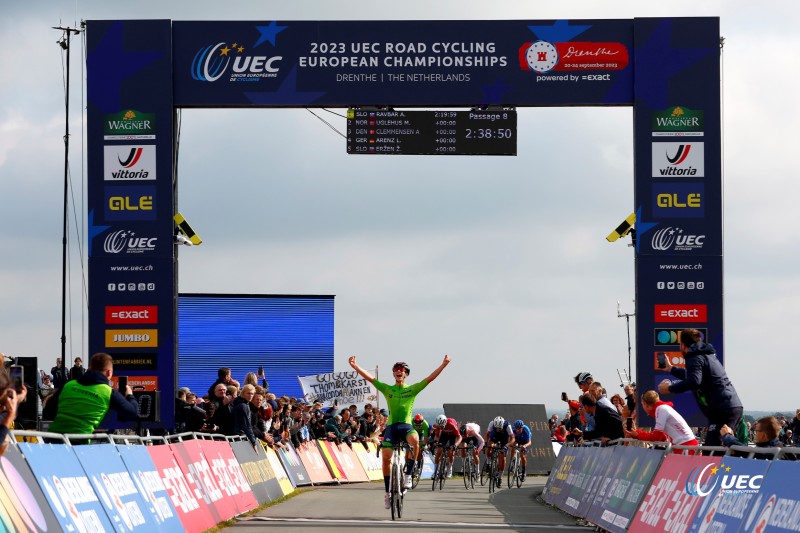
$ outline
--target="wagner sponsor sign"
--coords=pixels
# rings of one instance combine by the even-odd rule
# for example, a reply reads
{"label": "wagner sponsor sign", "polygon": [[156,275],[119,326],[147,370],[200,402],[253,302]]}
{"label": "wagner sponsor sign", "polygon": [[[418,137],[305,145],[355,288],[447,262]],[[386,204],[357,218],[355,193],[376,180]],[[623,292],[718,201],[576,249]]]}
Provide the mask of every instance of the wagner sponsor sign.
{"label": "wagner sponsor sign", "polygon": [[371,383],[353,371],[337,372],[298,377],[305,399],[310,402],[321,402],[326,407],[330,407],[337,399],[339,405],[357,405],[361,411],[366,403],[375,403],[377,399],[377,391]]}

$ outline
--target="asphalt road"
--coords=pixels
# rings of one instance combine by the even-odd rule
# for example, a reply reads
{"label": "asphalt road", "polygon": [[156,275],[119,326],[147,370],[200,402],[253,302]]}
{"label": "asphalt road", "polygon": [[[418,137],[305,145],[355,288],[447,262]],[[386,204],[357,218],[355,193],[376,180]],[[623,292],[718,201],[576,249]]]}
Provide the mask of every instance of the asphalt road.
{"label": "asphalt road", "polygon": [[264,530],[299,532],[336,532],[373,531],[377,529],[412,529],[416,531],[454,532],[465,531],[593,531],[592,527],[582,526],[573,518],[545,504],[539,497],[546,481],[546,477],[529,477],[520,489],[502,488],[490,496],[487,487],[476,486],[474,490],[466,491],[461,477],[455,477],[447,481],[444,490],[431,491],[431,482],[422,481],[418,487],[405,495],[402,520],[391,521],[390,511],[383,508],[383,482],[315,487],[286,501],[268,508],[253,516],[239,519],[233,527],[241,533]]}

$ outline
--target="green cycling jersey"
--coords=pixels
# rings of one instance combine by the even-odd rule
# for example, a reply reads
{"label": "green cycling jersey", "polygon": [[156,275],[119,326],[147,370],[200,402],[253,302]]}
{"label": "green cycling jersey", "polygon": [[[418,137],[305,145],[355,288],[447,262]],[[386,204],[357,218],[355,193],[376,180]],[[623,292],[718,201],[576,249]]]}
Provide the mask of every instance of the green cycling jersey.
{"label": "green cycling jersey", "polygon": [[399,423],[411,424],[413,407],[416,396],[429,384],[426,379],[409,386],[389,385],[378,380],[374,379],[373,383],[376,389],[382,393],[386,398],[389,411],[389,418],[387,425]]}

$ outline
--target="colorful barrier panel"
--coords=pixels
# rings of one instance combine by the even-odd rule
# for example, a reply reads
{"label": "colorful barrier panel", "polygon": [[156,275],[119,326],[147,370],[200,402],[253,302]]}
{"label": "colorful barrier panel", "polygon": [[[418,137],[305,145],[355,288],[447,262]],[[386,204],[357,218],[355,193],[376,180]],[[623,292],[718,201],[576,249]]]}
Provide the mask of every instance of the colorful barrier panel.
{"label": "colorful barrier panel", "polygon": [[278,481],[278,477],[275,472],[272,464],[269,460],[265,449],[263,454],[255,455],[248,441],[230,442],[232,451],[242,469],[243,473],[251,488],[253,495],[260,505],[277,499],[283,496],[283,492]]}
{"label": "colorful barrier panel", "polygon": [[58,531],[62,526],[55,514],[29,466],[16,446],[10,445],[5,453],[0,459],[0,526],[6,531],[35,531],[39,532]]}
{"label": "colorful barrier panel", "polygon": [[115,445],[111,444],[91,444],[71,447],[93,486],[95,493],[99,495],[104,508],[116,531],[121,533],[129,531],[147,531],[158,530],[159,526],[154,517],[149,511],[122,459]]}
{"label": "colorful barrier panel", "polygon": [[[202,452],[209,464],[219,486],[226,497],[231,499],[235,507],[235,514],[242,514],[258,507],[258,503],[253,494],[250,486],[239,463],[232,450],[231,443],[224,441],[205,440],[199,441]],[[261,452],[257,452],[250,446],[250,453],[255,457],[261,456]]]}
{"label": "colorful barrier panel", "polygon": [[320,450],[315,441],[301,444],[296,450],[312,482],[316,484],[330,483],[334,481],[333,475],[322,455]]}
{"label": "colorful barrier panel", "polygon": [[192,476],[187,475],[189,470],[181,470],[186,467],[176,459],[173,453],[171,445],[159,445],[146,447],[170,498],[171,503],[176,511],[181,523],[186,531],[202,531],[216,525],[200,489],[196,484]]}
{"label": "colorful barrier panel", "polygon": [[[711,489],[705,489],[699,496],[702,500],[689,530],[690,532],[723,531],[738,531],[744,518],[749,515],[759,494],[766,472],[774,467],[779,468],[780,464],[770,461],[754,460],[732,457],[723,457],[718,470],[709,480],[712,484]],[[796,477],[793,484],[797,483]]]}
{"label": "colorful barrier panel", "polygon": [[542,494],[544,501],[551,505],[559,507],[563,504],[565,488],[567,487],[567,481],[573,470],[578,453],[578,449],[573,447],[564,447],[559,453],[549,476]]}
{"label": "colorful barrier panel", "polygon": [[749,533],[754,532],[764,533],[781,532],[795,532],[800,531],[800,491],[798,491],[798,480],[800,480],[800,462],[794,461],[772,461],[765,478],[759,489],[758,495],[753,503],[740,531]]}
{"label": "colorful barrier panel", "polygon": [[167,489],[157,470],[146,446],[117,445],[117,449],[123,462],[134,481],[145,503],[147,511],[153,516],[161,531],[178,531],[182,529],[181,522],[168,494]]}
{"label": "colorful barrier panel", "polygon": [[642,532],[687,531],[703,498],[699,497],[709,490],[710,479],[722,460],[727,458],[707,456],[695,456],[668,454],[663,460],[657,473],[631,523],[629,530],[634,533]]}
{"label": "colorful barrier panel", "polygon": [[369,480],[374,481],[383,479],[381,460],[377,455],[377,449],[374,443],[370,442],[366,448],[360,444],[353,446],[357,457]]}
{"label": "colorful barrier panel", "polygon": [[287,443],[288,445],[275,451],[276,452],[294,487],[311,484],[311,479],[296,450],[291,443]]}
{"label": "colorful barrier panel", "polygon": [[80,463],[70,447],[65,445],[18,443],[17,445],[30,467],[50,506],[54,511],[63,531],[112,531],[114,527],[105,512],[100,501]]}
{"label": "colorful barrier panel", "polygon": [[632,446],[615,446],[613,450],[613,462],[601,484],[597,487],[594,501],[585,516],[589,521],[615,533],[621,533],[625,531],[644,497],[655,476],[664,457],[665,452]]}
{"label": "colorful barrier panel", "polygon": [[270,463],[274,472],[283,496],[290,494],[294,491],[294,487],[288,475],[284,469],[275,451],[271,448],[267,447],[265,449],[267,453],[267,459]]}

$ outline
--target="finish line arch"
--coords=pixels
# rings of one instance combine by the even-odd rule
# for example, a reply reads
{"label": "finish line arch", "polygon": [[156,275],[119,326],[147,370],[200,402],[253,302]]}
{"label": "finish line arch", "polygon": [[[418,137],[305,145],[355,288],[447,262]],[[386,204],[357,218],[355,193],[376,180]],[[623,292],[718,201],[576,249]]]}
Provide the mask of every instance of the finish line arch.
{"label": "finish line arch", "polygon": [[[165,428],[173,427],[177,364],[177,257],[173,240],[177,195],[175,116],[177,108],[317,107],[632,106],[634,111],[634,209],[636,213],[636,379],[640,392],[654,387],[666,375],[656,369],[656,351],[678,352],[674,332],[687,326],[702,329],[724,359],[723,325],[720,46],[718,17],[535,21],[236,21],[104,20],[87,22],[87,116],[89,259],[89,353],[104,351],[114,356],[117,373],[153,378],[162,394],[161,419]],[[705,425],[694,402],[684,395],[673,398],[691,425]]]}

